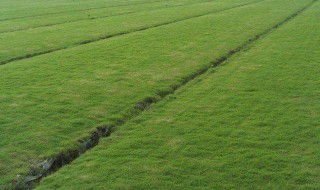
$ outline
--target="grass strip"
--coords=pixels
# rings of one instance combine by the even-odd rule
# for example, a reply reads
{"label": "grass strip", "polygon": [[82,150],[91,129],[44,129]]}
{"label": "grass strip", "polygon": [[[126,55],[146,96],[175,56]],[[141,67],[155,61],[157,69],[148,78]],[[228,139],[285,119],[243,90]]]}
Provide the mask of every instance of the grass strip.
{"label": "grass strip", "polygon": [[[92,1],[88,2],[72,2],[68,1],[59,3],[55,2],[40,3],[38,2],[32,5],[28,4],[28,8],[24,7],[21,3],[15,3],[14,6],[8,7],[3,10],[0,15],[0,21],[14,20],[17,19],[44,16],[59,14],[64,13],[78,12],[90,10],[95,10],[103,8],[112,7],[120,7],[133,5],[137,5],[153,3],[160,2],[160,0],[150,1],[110,1],[96,0],[96,2]],[[43,5],[43,7],[35,7],[38,5]],[[14,10],[9,11],[11,7]],[[19,8],[17,11],[17,6]]]}
{"label": "grass strip", "polygon": [[2,34],[0,37],[0,49],[3,49],[3,54],[0,55],[0,64],[5,64],[13,61],[25,59],[36,56],[50,53],[64,49],[94,42],[121,35],[179,22],[190,19],[243,6],[257,2],[257,0],[235,1],[233,0],[226,2],[222,0],[212,2],[199,4],[182,7],[178,7],[151,11],[119,16],[115,17],[92,20],[81,21],[73,23],[69,23],[26,31],[21,31]]}
{"label": "grass strip", "polygon": [[31,29],[43,27],[56,25],[66,23],[76,22],[82,20],[89,20],[109,17],[146,11],[158,9],[162,9],[166,8],[183,6],[205,2],[207,1],[203,0],[199,0],[195,1],[187,0],[176,0],[174,1],[164,1],[146,4],[131,5],[119,8],[120,7],[112,7],[90,10],[84,11],[80,11],[68,13],[61,13],[48,16],[49,15],[43,16],[39,16],[36,18],[30,18],[30,17],[6,21],[2,21],[0,27],[0,33],[4,33]]}

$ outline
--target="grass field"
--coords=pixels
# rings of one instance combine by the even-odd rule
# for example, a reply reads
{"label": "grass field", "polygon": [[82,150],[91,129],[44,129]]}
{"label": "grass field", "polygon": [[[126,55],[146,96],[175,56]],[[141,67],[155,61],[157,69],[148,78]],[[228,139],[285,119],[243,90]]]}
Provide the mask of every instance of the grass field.
{"label": "grass field", "polygon": [[0,40],[2,45],[1,49],[5,49],[4,53],[0,57],[0,61],[5,63],[9,61],[31,56],[37,54],[45,53],[78,45],[132,32],[146,29],[188,19],[217,12],[228,9],[230,9],[253,2],[257,2],[257,0],[246,0],[237,2],[218,0],[207,3],[200,3],[184,6],[163,9],[159,9],[151,11],[145,11],[137,13],[97,19],[93,20],[88,20],[45,27],[24,31],[5,33],[1,35]]}
{"label": "grass field", "polygon": [[50,177],[45,179],[38,189],[79,189],[103,188],[110,189],[186,189],[190,188],[207,189],[320,189],[320,149],[319,145],[320,133],[319,122],[320,106],[320,82],[319,67],[320,59],[319,34],[320,4],[318,3],[305,13],[255,44],[247,50],[233,57],[218,68],[210,69],[207,73],[186,85],[160,103],[153,106],[145,113],[124,125],[90,152]]}
{"label": "grass field", "polygon": [[[0,189],[11,188],[17,174],[26,175],[29,170],[44,160],[81,147],[79,140],[89,138],[91,132],[100,126],[112,126],[114,131],[110,137],[101,139],[97,146],[58,171],[41,181],[38,189],[243,189],[319,189],[320,156],[319,151],[319,108],[320,82],[319,77],[320,3],[309,0],[239,0],[193,1],[189,0],[151,1],[66,1],[13,1],[1,0],[0,23],[4,22],[4,30],[20,30],[0,34],[0,61],[11,60],[0,66],[0,148]],[[88,19],[82,15],[83,11],[92,14],[104,18]],[[221,66],[210,68],[216,60],[226,60]],[[144,112],[149,101],[157,102]],[[25,19],[29,20],[24,27],[17,28]]]}
{"label": "grass field", "polygon": [[94,0],[90,1],[84,0],[57,0],[53,1],[47,0],[28,0],[24,1],[18,0],[1,0],[2,5],[0,9],[1,10],[0,19],[1,21],[6,20],[10,20],[23,18],[40,16],[57,14],[70,12],[74,12],[86,10],[91,10],[104,8],[109,7],[118,7],[130,5],[143,4],[149,3],[160,2],[160,0],[147,1],[141,0],[123,0],[119,1],[115,0]]}
{"label": "grass field", "polygon": [[75,11],[68,11],[68,12],[45,15],[25,17],[20,19],[9,19],[3,22],[0,28],[1,33],[21,30],[32,29],[40,27],[57,25],[62,23],[75,22],[83,20],[89,20],[108,17],[126,14],[130,14],[138,12],[147,11],[158,9],[162,9],[172,7],[186,6],[203,2],[209,2],[211,1],[197,0],[177,0],[173,1],[172,0],[168,1],[153,1],[143,2],[136,4],[130,4],[121,6],[121,8],[118,6],[101,7],[96,9],[87,9]]}

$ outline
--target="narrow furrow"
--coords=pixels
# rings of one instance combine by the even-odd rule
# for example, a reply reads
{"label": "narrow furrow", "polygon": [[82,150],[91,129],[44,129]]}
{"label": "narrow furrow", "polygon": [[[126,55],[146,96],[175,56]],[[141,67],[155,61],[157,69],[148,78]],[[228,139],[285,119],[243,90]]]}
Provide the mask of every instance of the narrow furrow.
{"label": "narrow furrow", "polygon": [[14,61],[26,59],[41,55],[50,53],[58,51],[83,45],[103,40],[132,33],[147,30],[149,29],[158,27],[172,24],[192,19],[212,14],[214,14],[229,10],[238,8],[253,4],[259,3],[265,0],[260,0],[258,1],[244,4],[231,7],[222,9],[221,10],[212,12],[199,14],[195,16],[188,17],[178,20],[171,21],[162,23],[156,24],[152,26],[139,28],[110,35],[101,36],[101,37],[83,41],[78,43],[72,44],[71,46],[67,46],[59,48],[57,48],[45,51],[28,54],[1,61],[0,60],[0,65],[6,64]]}
{"label": "narrow furrow", "polygon": [[50,26],[54,26],[67,23],[72,23],[85,20],[94,20],[102,18],[106,18],[110,17],[126,15],[142,12],[158,10],[164,9],[177,7],[181,7],[191,5],[205,3],[210,2],[212,1],[206,1],[204,2],[190,3],[178,5],[175,5],[158,8],[145,10],[141,11],[136,11],[124,13],[110,15],[104,16],[99,16],[90,18],[86,18],[77,20],[62,22],[58,23],[50,24],[39,26],[26,28],[11,30],[0,32],[0,34],[21,31],[32,29],[41,28]]}
{"label": "narrow furrow", "polygon": [[[295,12],[280,22],[265,30],[264,31],[253,36],[243,43],[237,47],[228,51],[227,53],[220,57],[214,60],[212,60],[208,66],[184,78],[181,83],[176,86],[172,87],[172,91],[162,94],[158,94],[160,98],[157,99],[147,98],[135,104],[131,109],[134,114],[129,117],[126,117],[122,120],[110,126],[101,126],[97,127],[95,131],[91,134],[89,139],[84,139],[80,141],[85,147],[72,150],[66,153],[62,153],[53,158],[48,161],[41,163],[43,164],[50,165],[42,173],[34,174],[29,174],[29,178],[35,177],[24,185],[34,188],[36,184],[40,181],[42,177],[49,175],[55,172],[65,165],[69,164],[71,162],[76,159],[83,154],[88,150],[99,144],[99,139],[110,136],[114,129],[119,127],[123,125],[139,115],[143,112],[147,110],[150,105],[161,101],[167,96],[176,92],[177,88],[178,89],[207,72],[211,68],[216,67],[225,62],[242,51],[252,47],[253,44],[260,39],[270,34],[278,28],[287,23],[302,13],[307,9],[313,5],[318,0],[313,0],[312,2]],[[17,185],[22,185],[20,184],[16,184],[15,189],[19,189]],[[21,180],[16,180],[21,182]]]}

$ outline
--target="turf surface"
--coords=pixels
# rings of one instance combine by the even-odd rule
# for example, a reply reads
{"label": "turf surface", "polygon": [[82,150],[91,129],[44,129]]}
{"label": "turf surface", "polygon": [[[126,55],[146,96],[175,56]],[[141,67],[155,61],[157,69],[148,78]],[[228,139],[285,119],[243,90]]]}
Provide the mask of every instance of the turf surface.
{"label": "turf surface", "polygon": [[31,55],[55,50],[62,49],[81,44],[99,40],[103,38],[124,34],[153,27],[193,18],[199,16],[217,12],[222,10],[235,8],[235,7],[262,0],[247,0],[241,1],[227,0],[229,1],[219,0],[207,3],[201,3],[184,6],[141,12],[127,15],[123,15],[92,20],[85,20],[77,22],[63,24],[15,32],[5,33],[0,36],[0,49],[3,49],[3,54],[0,55],[0,63],[13,59],[19,59],[24,57],[28,57]]}
{"label": "turf surface", "polygon": [[[194,8],[201,5],[202,9],[192,9],[191,13],[197,12],[204,15],[178,22],[174,21],[165,25],[151,28],[143,31],[135,32],[71,48],[67,37],[65,42],[67,49],[6,64],[0,66],[0,124],[2,132],[0,135],[0,189],[6,188],[18,173],[27,173],[31,166],[35,165],[46,158],[54,156],[61,152],[69,150],[80,145],[77,139],[82,139],[98,126],[117,123],[138,114],[135,108],[137,103],[149,98],[157,99],[163,94],[170,92],[191,76],[210,65],[210,61],[220,57],[250,38],[280,22],[312,1],[306,0],[268,0],[260,2],[250,0],[246,1],[233,0],[224,3],[220,1],[212,2],[213,7],[206,7],[201,4],[189,5]],[[163,19],[169,9],[180,10],[176,15],[182,15],[191,11],[186,7],[164,8],[160,18],[148,13],[156,13],[161,10],[153,10],[138,14],[148,15],[152,18]],[[248,2],[258,2],[211,14],[207,14],[208,9],[216,10],[239,5]],[[43,10],[39,8],[39,12],[35,11],[32,15],[41,14],[51,14],[54,9]],[[74,11],[77,7],[64,5],[63,11]],[[120,19],[117,24],[122,23],[124,28],[118,27],[117,31],[126,30],[127,24]],[[7,49],[1,46],[1,56],[8,56]],[[37,47],[37,40],[31,40],[28,47]],[[75,35],[86,36],[80,29]],[[20,34],[11,37],[12,41],[20,38]],[[30,8],[39,1],[30,1]],[[15,48],[19,49],[23,44],[17,43]],[[131,1],[120,1],[116,3],[131,3]],[[97,19],[90,24],[98,24]],[[48,41],[53,40],[46,34]],[[70,27],[71,31],[78,29]],[[62,4],[69,1],[61,1]],[[22,35],[25,31],[19,31]],[[121,17],[117,15],[114,19]]]}
{"label": "turf surface", "polygon": [[130,14],[138,12],[146,11],[150,10],[167,8],[171,7],[184,6],[203,2],[207,2],[209,0],[170,0],[168,1],[150,1],[143,3],[143,2],[136,4],[131,4],[124,6],[114,6],[108,7],[102,6],[101,8],[91,9],[87,9],[76,11],[67,12],[54,14],[48,14],[37,16],[28,17],[24,17],[17,19],[11,19],[1,22],[0,29],[0,33],[22,30],[46,26],[56,25],[64,23],[80,21],[81,20],[88,20],[101,18],[120,15],[125,14]]}
{"label": "turf surface", "polygon": [[319,67],[320,11],[319,2],[304,13],[257,42],[249,50],[231,58],[221,66],[213,69],[180,89],[160,103],[153,106],[146,112],[120,128],[108,138],[103,140],[98,146],[58,172],[42,181],[38,189],[185,189],[320,189],[320,149],[319,145],[320,131]]}
{"label": "turf surface", "polygon": [[10,20],[22,18],[42,16],[47,15],[51,15],[63,13],[77,12],[79,11],[99,9],[106,7],[119,7],[138,4],[144,4],[156,2],[160,2],[160,0],[149,0],[151,1],[143,0],[93,0],[89,1],[85,0],[76,0],[78,1],[70,0],[28,0],[24,1],[18,0],[1,0],[0,15],[0,21],[6,20]]}

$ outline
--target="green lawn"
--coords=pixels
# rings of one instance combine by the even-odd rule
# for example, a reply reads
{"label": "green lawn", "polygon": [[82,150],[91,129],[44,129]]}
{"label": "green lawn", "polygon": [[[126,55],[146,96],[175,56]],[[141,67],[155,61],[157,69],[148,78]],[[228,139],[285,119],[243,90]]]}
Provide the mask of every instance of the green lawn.
{"label": "green lawn", "polygon": [[[49,0],[1,0],[0,15],[0,21],[14,19],[39,16],[46,15],[64,13],[93,9],[99,9],[103,7],[122,6],[151,3],[154,2],[158,2],[161,0],[89,0],[91,1],[85,0],[53,0],[55,1]],[[171,1],[169,0],[162,0],[165,1]]]}
{"label": "green lawn", "polygon": [[49,14],[40,16],[26,17],[21,18],[2,21],[0,27],[0,33],[13,31],[20,30],[24,30],[39,27],[54,25],[63,23],[74,22],[82,20],[88,20],[119,15],[126,14],[130,14],[143,11],[173,7],[180,6],[185,6],[190,4],[194,4],[203,2],[207,2],[209,0],[169,0],[165,1],[149,1],[143,4],[142,3],[136,4],[130,4],[126,6],[112,6],[107,7],[103,6],[100,8],[87,10],[87,9],[76,11],[67,12],[54,14]]}
{"label": "green lawn", "polygon": [[320,134],[320,98],[320,66],[319,42],[320,36],[320,3],[317,3],[304,13],[257,42],[248,50],[236,55],[219,67],[211,69],[205,74],[180,89],[136,118],[121,127],[108,138],[102,140],[99,145],[53,175],[44,179],[37,189],[175,189],[314,189],[320,189],[320,148],[319,144]]}
{"label": "green lawn", "polygon": [[99,39],[122,34],[166,24],[193,18],[202,15],[214,13],[222,10],[234,8],[252,2],[262,1],[260,0],[217,0],[212,2],[195,4],[184,6],[141,12],[127,15],[123,15],[92,20],[85,20],[76,22],[44,27],[21,31],[6,33],[0,35],[0,48],[3,52],[0,56],[0,62],[27,55],[61,49],[87,42],[99,40]]}
{"label": "green lawn", "polygon": [[[171,93],[179,86],[200,72],[210,67],[211,61],[216,60],[255,36],[285,20],[304,7],[308,6],[312,0],[218,0],[207,2],[203,0],[172,0],[161,3],[148,3],[163,6],[166,2],[174,4],[196,2],[190,5],[150,10],[143,3],[138,13],[90,20],[84,20],[14,32],[2,33],[0,37],[0,62],[18,56],[57,49],[63,49],[46,54],[11,62],[0,66],[0,189],[9,188],[17,174],[27,174],[29,170],[43,160],[80,147],[79,140],[87,138],[99,126],[115,126],[141,113],[140,103],[150,99],[160,100],[164,95]],[[104,140],[96,149],[75,162],[85,165],[83,159],[93,154],[95,164],[114,158],[113,163],[118,162],[116,156],[96,158],[98,154],[108,154],[119,147],[124,146],[131,147],[130,135],[138,135],[133,140],[138,142],[160,139],[161,134],[168,131],[166,125],[156,126],[158,114],[168,114],[180,121],[171,124],[178,129],[166,137],[175,140],[174,136],[182,126],[184,122],[191,125],[186,130],[196,129],[202,121],[206,130],[198,133],[190,133],[189,139],[199,140],[199,146],[206,147],[204,141],[196,137],[206,133],[212,126],[208,124],[217,115],[208,112],[218,112],[217,125],[222,128],[252,117],[252,122],[244,126],[254,130],[263,115],[271,114],[272,108],[279,105],[271,101],[274,94],[260,95],[270,90],[279,91],[271,88],[264,89],[266,82],[276,85],[274,81],[278,75],[267,76],[274,73],[268,66],[260,75],[255,70],[241,73],[244,77],[234,78],[234,83],[224,81],[227,76],[233,76],[235,63],[228,63],[225,67],[216,68],[180,90],[176,96],[182,97],[174,101],[174,96],[155,106],[137,120],[142,123],[124,125],[108,140]],[[286,63],[278,74],[290,66],[303,67],[302,58],[316,58],[317,52],[317,40],[317,12],[319,4],[313,8],[272,35],[281,35],[293,31],[276,41],[269,36],[253,49],[241,56],[242,63],[249,57],[262,56],[253,60],[274,64],[278,62]],[[133,4],[143,1],[115,0],[74,1],[68,0],[23,0],[0,0],[0,22],[8,22],[1,19],[21,17],[34,17],[41,14],[52,15],[62,11],[66,16],[79,10]],[[171,187],[175,180],[182,180],[183,175],[173,176],[177,170],[159,170],[159,183],[151,173],[149,178],[143,178],[140,185],[136,173],[132,173],[132,179],[128,179],[130,165],[120,164],[119,173],[111,167],[113,176],[107,175],[114,184],[109,183],[110,187],[139,188],[148,188],[147,183],[153,188],[164,179],[162,175],[172,177],[160,187]],[[296,126],[301,124],[308,129],[311,119],[300,119],[300,115],[289,117],[290,114],[300,113],[290,103],[282,110],[278,110],[274,116],[284,118],[284,123],[275,123],[273,127],[277,130],[281,127],[289,133],[290,121]],[[261,91],[255,95],[257,103],[252,106],[252,102],[225,89],[226,94],[218,93],[217,88],[242,89],[241,84],[253,87],[257,82]],[[305,107],[303,114],[312,113],[316,119],[316,98],[303,100],[303,107],[309,104],[315,107]],[[94,189],[93,183],[73,185],[80,178],[76,176],[65,189],[86,187]],[[48,178],[43,185],[60,186],[60,181],[72,175],[71,174],[56,179]],[[210,175],[204,177],[195,173],[200,183],[208,179],[208,188],[212,187],[210,178],[215,166],[208,170]],[[307,79],[302,79],[300,91],[314,97],[304,84],[309,84]],[[140,147],[142,151],[162,146],[160,141],[155,141],[153,145]],[[98,39],[109,35],[117,35],[108,39],[102,39],[95,42],[79,45],[84,41]],[[127,154],[130,150],[134,155],[136,146],[131,149],[121,149],[113,154]],[[232,108],[237,108],[237,102],[244,103],[243,108],[239,108],[239,116],[234,115]],[[115,144],[105,151],[103,144],[115,139]],[[154,128],[143,130],[143,123],[154,122]],[[290,80],[280,80],[280,82],[296,85],[294,78]],[[296,68],[297,77],[308,77]],[[193,111],[204,115],[200,118],[193,118]],[[251,109],[256,109],[257,115],[247,116]],[[214,146],[207,152],[203,152],[204,157],[219,146]],[[271,46],[278,49],[271,56],[266,49],[274,50]],[[160,147],[159,152],[166,159],[166,151]],[[262,77],[256,81],[248,77],[252,75]],[[118,11],[127,10],[130,6],[120,6]],[[218,104],[208,103],[220,99],[225,101]],[[177,114],[184,110],[188,111],[189,116]],[[310,160],[309,166],[316,169],[314,160]],[[263,125],[267,130],[271,121],[267,120]],[[233,173],[226,172],[224,180],[228,179]],[[308,73],[317,72],[314,64]],[[106,167],[99,167],[102,172],[110,172]],[[201,150],[189,153],[201,156]],[[146,162],[137,155],[137,163]],[[291,87],[287,86],[283,91],[283,96]],[[299,102],[302,97],[299,96],[292,99]],[[107,185],[99,181],[98,188]],[[131,130],[140,125],[142,130]],[[280,185],[284,186],[288,181],[283,180]],[[304,50],[294,52],[294,47]],[[313,49],[315,53],[304,56]],[[137,172],[143,172],[137,164]],[[208,105],[207,112],[201,107]],[[291,110],[287,115],[281,111]],[[266,81],[263,77],[270,77],[270,81]],[[316,82],[315,75],[310,82]],[[201,94],[207,98],[198,99]],[[259,129],[251,134],[259,134]],[[244,186],[252,182],[248,179]],[[238,62],[236,56],[232,62]],[[225,151],[233,152],[230,144],[230,149]],[[150,157],[150,163],[156,158]],[[91,175],[100,175],[98,171]],[[188,184],[181,184],[182,189]],[[155,129],[161,130],[157,135]],[[78,174],[71,169],[70,173]],[[261,108],[269,107],[269,111]],[[161,162],[157,159],[153,164]],[[306,22],[298,21],[304,18]],[[189,148],[196,149],[198,145]],[[183,163],[178,158],[177,163]],[[185,173],[193,174],[191,170]],[[291,136],[296,134],[294,129]],[[248,93],[256,92],[252,89]],[[199,109],[190,108],[199,106]],[[122,186],[126,183],[131,186]],[[69,167],[82,167],[73,165]],[[171,105],[173,110],[168,110]],[[265,106],[261,101],[265,100]],[[225,141],[229,140],[227,135]]]}

